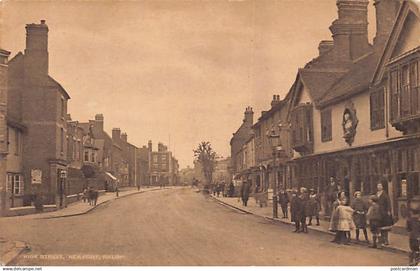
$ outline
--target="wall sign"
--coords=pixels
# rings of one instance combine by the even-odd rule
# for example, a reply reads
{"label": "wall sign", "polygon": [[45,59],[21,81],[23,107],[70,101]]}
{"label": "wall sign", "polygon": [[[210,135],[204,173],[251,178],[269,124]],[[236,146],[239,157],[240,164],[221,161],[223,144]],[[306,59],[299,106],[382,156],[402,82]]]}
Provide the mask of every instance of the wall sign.
{"label": "wall sign", "polygon": [[42,182],[42,170],[38,169],[32,169],[31,172],[31,180],[32,184],[41,184]]}

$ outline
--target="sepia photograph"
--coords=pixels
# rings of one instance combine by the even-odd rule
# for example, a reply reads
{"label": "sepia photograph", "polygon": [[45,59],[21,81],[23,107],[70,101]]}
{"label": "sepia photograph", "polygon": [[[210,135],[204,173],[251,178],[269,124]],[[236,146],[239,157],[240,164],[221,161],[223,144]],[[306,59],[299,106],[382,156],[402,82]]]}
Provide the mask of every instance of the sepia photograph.
{"label": "sepia photograph", "polygon": [[64,268],[102,270],[161,267],[180,270],[190,266],[224,270],[236,268],[254,270],[271,268],[287,270],[332,268],[346,270],[418,270],[420,259],[420,0],[0,0],[0,267],[4,270],[60,270]]}

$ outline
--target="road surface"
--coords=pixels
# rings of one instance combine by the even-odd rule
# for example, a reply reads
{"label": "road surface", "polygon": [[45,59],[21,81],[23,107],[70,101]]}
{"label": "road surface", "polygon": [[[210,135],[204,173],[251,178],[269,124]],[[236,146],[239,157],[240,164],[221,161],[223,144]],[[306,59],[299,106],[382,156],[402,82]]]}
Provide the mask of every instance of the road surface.
{"label": "road surface", "polygon": [[149,192],[130,196],[100,206],[88,214],[64,218],[46,219],[4,218],[0,219],[1,237],[11,240],[19,240],[28,242],[31,248],[30,252],[21,255],[13,264],[20,265],[204,265],[392,265],[406,265],[407,255],[377,250],[355,245],[348,246],[329,243],[331,236],[320,233],[298,234],[292,233],[293,227],[289,225],[275,224],[264,219],[236,211],[221,205],[212,199],[187,188]]}

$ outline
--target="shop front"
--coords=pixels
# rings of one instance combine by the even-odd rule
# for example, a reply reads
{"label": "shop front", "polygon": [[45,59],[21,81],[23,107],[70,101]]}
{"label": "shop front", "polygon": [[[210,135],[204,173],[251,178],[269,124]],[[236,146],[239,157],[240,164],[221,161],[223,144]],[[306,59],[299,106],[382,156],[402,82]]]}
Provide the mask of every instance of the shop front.
{"label": "shop front", "polygon": [[393,209],[393,215],[398,218],[404,221],[407,216],[407,200],[420,201],[420,135],[405,137],[382,142],[378,144],[360,147],[350,148],[341,151],[314,155],[310,155],[292,160],[290,164],[294,173],[296,180],[296,186],[301,187],[312,188],[316,190],[322,195],[331,177],[335,179],[339,187],[339,191],[344,191],[351,201],[355,191],[361,191],[365,198],[375,193],[377,184],[381,182],[390,197]]}

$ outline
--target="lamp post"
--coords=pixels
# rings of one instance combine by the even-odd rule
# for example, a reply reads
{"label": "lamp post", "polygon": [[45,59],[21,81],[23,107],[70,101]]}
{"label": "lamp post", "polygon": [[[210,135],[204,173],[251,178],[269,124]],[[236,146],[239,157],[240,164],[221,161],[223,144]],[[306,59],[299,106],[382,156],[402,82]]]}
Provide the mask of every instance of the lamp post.
{"label": "lamp post", "polygon": [[272,149],[273,161],[273,166],[274,172],[273,170],[274,175],[273,192],[273,218],[278,218],[278,208],[277,193],[278,195],[277,186],[277,170],[276,172],[277,164],[276,166],[277,155],[278,151],[282,149],[282,148],[279,141],[280,135],[276,133],[274,127],[272,127],[272,128],[267,135],[270,145]]}

